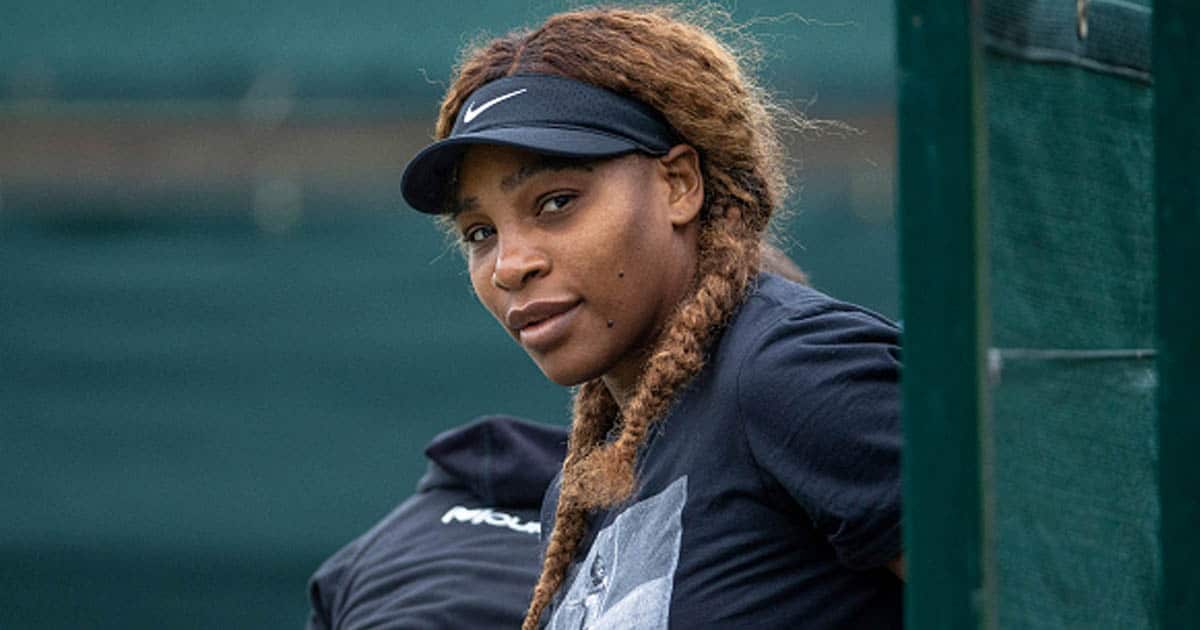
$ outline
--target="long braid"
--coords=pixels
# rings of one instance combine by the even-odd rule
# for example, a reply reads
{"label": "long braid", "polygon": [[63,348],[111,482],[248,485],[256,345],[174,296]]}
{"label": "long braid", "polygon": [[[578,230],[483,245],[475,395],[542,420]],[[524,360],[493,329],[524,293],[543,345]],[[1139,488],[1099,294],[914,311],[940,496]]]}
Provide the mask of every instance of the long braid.
{"label": "long braid", "polygon": [[603,442],[619,411],[600,378],[586,383],[576,396],[573,426],[556,514],[555,525],[548,543],[541,573],[522,630],[535,630],[544,610],[562,584],[580,541],[586,533],[586,515],[589,510],[612,506],[628,498],[635,490],[637,453],[654,421],[664,416],[676,394],[703,366],[705,349],[739,305],[758,264],[745,262],[754,259],[758,248],[758,235],[752,232],[739,235],[717,227],[709,227],[701,232],[701,250],[709,254],[701,259],[696,290],[678,309],[655,345],[645,371],[620,419],[620,432],[612,443]]}
{"label": "long braid", "polygon": [[[578,497],[571,493],[562,492],[556,508],[555,524],[547,543],[541,576],[535,587],[532,603],[523,625],[523,630],[535,630],[542,611],[560,587],[576,549],[586,532],[586,508],[577,503]],[[564,470],[573,470],[584,457],[602,441],[615,423],[620,409],[601,379],[595,379],[580,386],[574,400],[574,411],[567,455],[563,465]]]}
{"label": "long braid", "polygon": [[669,320],[666,327],[659,336],[641,377],[620,418],[620,430],[614,441],[587,450],[570,468],[564,467],[563,492],[578,506],[589,509],[611,507],[629,497],[635,489],[635,468],[637,451],[644,442],[652,422],[665,416],[675,396],[702,368],[709,343],[723,328],[724,323],[741,302],[756,265],[745,263],[756,255],[757,237],[739,239],[724,229],[710,228],[701,233],[701,246],[706,255],[700,262],[697,285]]}
{"label": "long braid", "polygon": [[671,124],[700,154],[705,197],[701,210],[696,274],[689,292],[669,317],[649,352],[644,369],[623,411],[599,378],[582,384],[575,395],[572,427],[553,528],[523,630],[535,630],[562,583],[586,532],[588,511],[619,505],[635,493],[637,455],[655,422],[663,418],[687,383],[703,368],[707,353],[739,306],[759,268],[760,245],[770,217],[787,190],[776,122],[782,112],[742,73],[737,56],[703,28],[681,18],[673,8],[659,7],[641,10],[607,9],[576,11],[553,16],[535,31],[511,33],[468,53],[442,103],[435,135],[446,138],[464,101],[483,84],[517,73],[555,74],[581,80],[642,101],[663,113]]}

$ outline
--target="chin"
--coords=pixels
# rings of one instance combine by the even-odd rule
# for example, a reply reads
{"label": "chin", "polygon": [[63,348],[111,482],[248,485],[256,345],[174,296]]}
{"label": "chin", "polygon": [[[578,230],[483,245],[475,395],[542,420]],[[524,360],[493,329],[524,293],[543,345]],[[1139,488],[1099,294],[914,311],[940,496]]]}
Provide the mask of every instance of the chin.
{"label": "chin", "polygon": [[587,368],[591,367],[559,360],[558,361],[545,357],[539,358],[531,357],[542,372],[550,381],[565,387],[570,387],[581,384],[603,375],[603,370]]}
{"label": "chin", "polygon": [[552,371],[539,364],[539,367],[545,376],[551,381],[559,385],[566,387],[570,387],[578,385],[590,380],[594,377],[584,373],[565,371]]}

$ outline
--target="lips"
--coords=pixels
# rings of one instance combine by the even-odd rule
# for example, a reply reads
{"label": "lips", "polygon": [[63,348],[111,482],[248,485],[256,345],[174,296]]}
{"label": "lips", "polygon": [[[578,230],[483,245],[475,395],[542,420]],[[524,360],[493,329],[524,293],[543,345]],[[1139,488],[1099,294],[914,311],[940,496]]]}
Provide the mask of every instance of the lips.
{"label": "lips", "polygon": [[563,299],[559,300],[541,300],[528,303],[518,308],[512,308],[505,314],[505,323],[516,335],[522,344],[532,350],[542,350],[554,345],[566,334],[569,324],[581,303],[580,299]]}
{"label": "lips", "polygon": [[510,308],[505,315],[505,322],[510,329],[517,331],[543,320],[549,319],[566,312],[578,304],[579,300],[575,299],[563,299],[561,300],[541,300],[528,303],[518,308]]}

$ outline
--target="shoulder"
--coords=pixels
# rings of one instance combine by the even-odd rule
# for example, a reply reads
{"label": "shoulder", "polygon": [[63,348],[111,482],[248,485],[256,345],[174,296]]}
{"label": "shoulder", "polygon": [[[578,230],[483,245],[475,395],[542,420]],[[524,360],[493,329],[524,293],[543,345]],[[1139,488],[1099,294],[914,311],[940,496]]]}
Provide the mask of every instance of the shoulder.
{"label": "shoulder", "polygon": [[345,545],[324,561],[309,579],[308,590],[311,608],[310,628],[334,627],[339,610],[344,608],[349,586],[364,566],[369,566],[386,554],[392,540],[403,537],[406,529],[417,522],[413,516],[428,511],[416,495],[400,504],[390,513],[364,533]]}
{"label": "shoulder", "polygon": [[810,332],[817,332],[831,328],[836,329],[838,324],[848,324],[855,323],[879,328],[893,334],[898,332],[898,326],[887,318],[864,307],[839,300],[811,287],[799,284],[769,273],[764,273],[759,276],[747,299],[747,311],[761,311],[760,317],[768,317],[781,322],[806,322],[814,325]]}
{"label": "shoulder", "polygon": [[878,566],[894,558],[899,551],[900,479],[900,330],[887,319],[858,306],[836,300],[814,290],[767,277],[746,302],[747,326],[739,319],[732,331],[743,336],[736,342],[741,352],[735,369],[738,421],[755,463],[769,490],[783,492],[805,510],[815,526],[826,536],[843,564],[854,569]]}
{"label": "shoulder", "polygon": [[331,627],[363,627],[379,625],[414,627],[469,627],[480,624],[507,626],[519,623],[526,595],[538,575],[538,527],[536,507],[495,505],[482,502],[478,496],[461,488],[440,487],[423,490],[406,500],[372,528],[329,558],[313,576],[309,585],[312,616],[331,620]]}
{"label": "shoulder", "polygon": [[484,623],[507,627],[520,622],[525,596],[537,576],[538,531],[537,512],[545,486],[558,467],[566,439],[566,429],[505,416],[487,416],[439,435],[426,449],[429,466],[415,493],[367,531],[326,559],[309,581],[310,627],[335,627],[346,623],[430,626],[429,615],[457,620],[452,627],[468,627]]}
{"label": "shoulder", "polygon": [[892,321],[865,308],[837,300],[814,289],[768,274],[762,274],[721,343],[722,362],[734,364],[740,389],[753,392],[784,380],[791,388],[818,385],[844,371],[862,368],[863,361],[898,370],[900,358],[899,329]]}
{"label": "shoulder", "polygon": [[900,339],[897,326],[885,318],[862,307],[838,301],[815,290],[769,276],[763,277],[731,331],[734,365],[730,367],[741,426],[761,463],[774,457],[790,458],[813,449],[846,452],[848,446],[880,434],[899,436]]}

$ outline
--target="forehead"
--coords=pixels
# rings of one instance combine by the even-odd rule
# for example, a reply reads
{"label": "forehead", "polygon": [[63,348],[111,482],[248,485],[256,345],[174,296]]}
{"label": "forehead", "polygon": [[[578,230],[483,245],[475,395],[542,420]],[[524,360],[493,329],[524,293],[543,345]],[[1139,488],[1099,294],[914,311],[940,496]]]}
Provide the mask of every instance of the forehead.
{"label": "forehead", "polygon": [[466,148],[459,162],[459,170],[461,175],[479,170],[510,168],[538,162],[550,158],[548,156],[524,149],[504,146],[483,144],[475,144]]}
{"label": "forehead", "polygon": [[[574,169],[589,171],[600,159],[547,155],[509,147],[485,145],[477,145],[468,149],[460,161],[458,177],[459,182],[473,185],[497,183],[503,188],[510,189],[521,183],[524,179],[541,172]],[[488,177],[496,181],[489,182]]]}
{"label": "forehead", "polygon": [[450,192],[448,214],[453,216],[470,209],[478,202],[476,195],[484,191],[498,189],[504,193],[513,192],[529,179],[541,173],[567,171],[591,172],[601,163],[609,158],[584,158],[548,155],[511,147],[488,145],[475,145],[465,151],[457,166],[455,180]]}

